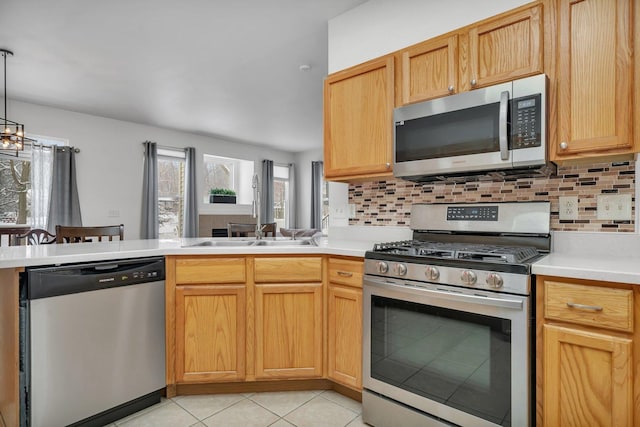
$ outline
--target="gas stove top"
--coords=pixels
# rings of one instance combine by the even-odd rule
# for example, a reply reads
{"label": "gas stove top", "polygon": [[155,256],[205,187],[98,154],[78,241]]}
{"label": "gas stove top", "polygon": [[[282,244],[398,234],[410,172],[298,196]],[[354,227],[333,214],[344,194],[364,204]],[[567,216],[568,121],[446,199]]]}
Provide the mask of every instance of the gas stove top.
{"label": "gas stove top", "polygon": [[518,263],[523,263],[538,257],[540,253],[535,247],[519,247],[500,245],[496,245],[464,243],[409,240],[374,244],[373,252],[403,255],[409,257],[425,257],[441,259],[451,259],[515,264]]}
{"label": "gas stove top", "polygon": [[550,206],[548,202],[523,202],[519,203],[463,204],[450,204],[434,205],[420,204],[412,206],[411,227],[414,231],[412,240],[378,243],[365,254],[365,274],[400,280],[410,286],[420,286],[421,282],[458,286],[528,295],[530,291],[531,264],[547,254],[551,248],[550,224]]}

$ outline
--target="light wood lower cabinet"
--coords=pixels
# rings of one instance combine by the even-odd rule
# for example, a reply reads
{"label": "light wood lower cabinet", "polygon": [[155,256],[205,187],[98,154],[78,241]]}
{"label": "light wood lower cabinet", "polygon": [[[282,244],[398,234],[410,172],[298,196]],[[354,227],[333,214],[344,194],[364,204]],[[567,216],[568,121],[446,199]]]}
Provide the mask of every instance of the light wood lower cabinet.
{"label": "light wood lower cabinet", "polygon": [[256,324],[255,332],[256,338],[256,379],[322,377],[322,283],[306,283],[304,284],[259,284],[255,286]]}
{"label": "light wood lower cabinet", "polygon": [[636,402],[640,401],[640,343],[638,337],[640,326],[640,287],[634,285],[586,280],[539,276],[537,280],[537,383],[537,425],[553,427],[590,425],[619,427],[638,425],[640,418],[640,409]]}
{"label": "light wood lower cabinet", "polygon": [[177,343],[176,366],[176,381],[181,382],[230,381],[244,380],[245,374],[245,299],[245,285],[204,285],[202,286],[177,286],[176,291],[176,339]]}
{"label": "light wood lower cabinet", "polygon": [[328,374],[329,378],[344,385],[361,390],[362,386],[362,289],[330,284],[328,291],[328,331],[327,335],[328,345]]}
{"label": "light wood lower cabinet", "polygon": [[329,257],[328,264],[327,321],[327,375],[331,380],[361,392],[362,386],[362,312],[363,308],[362,295],[363,263],[361,259],[337,257]]}
{"label": "light wood lower cabinet", "polygon": [[176,388],[194,384],[199,387],[209,384],[227,382],[231,383],[280,380],[331,380],[359,393],[362,386],[362,288],[363,262],[360,258],[292,255],[263,256],[248,255],[244,256],[167,256],[167,389],[176,392]]}
{"label": "light wood lower cabinet", "polygon": [[583,426],[590,425],[620,427],[633,425],[632,384],[632,343],[631,339],[559,326],[544,325],[545,362],[544,377],[544,390],[545,426]]}

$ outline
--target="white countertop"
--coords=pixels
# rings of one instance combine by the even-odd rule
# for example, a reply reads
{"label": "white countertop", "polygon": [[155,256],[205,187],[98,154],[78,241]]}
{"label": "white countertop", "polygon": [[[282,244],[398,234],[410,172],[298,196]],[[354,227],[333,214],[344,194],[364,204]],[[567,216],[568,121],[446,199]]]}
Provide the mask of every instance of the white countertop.
{"label": "white countertop", "polygon": [[533,274],[625,283],[640,284],[640,235],[633,233],[602,233],[554,232],[552,237],[553,247],[551,254],[531,266]]}
{"label": "white countertop", "polygon": [[0,248],[0,268],[26,267],[40,265],[53,265],[104,260],[123,259],[154,256],[174,255],[233,254],[328,254],[359,257],[363,257],[365,252],[372,248],[372,243],[367,241],[351,240],[329,240],[325,238],[321,239],[319,246],[245,246],[235,247],[231,246],[217,247],[213,246],[195,247],[184,247],[190,244],[210,240],[217,240],[210,238],[195,238],[193,239],[158,240],[131,240],[75,244],[61,244],[7,247]]}
{"label": "white countertop", "polygon": [[[246,239],[210,238],[199,238],[155,240],[131,240],[74,244],[60,244],[5,247],[0,248],[0,268],[7,268],[51,265],[108,260],[170,255],[272,254],[323,254],[362,257],[376,242],[409,239],[412,231],[407,227],[394,227],[351,226],[330,228],[330,236],[317,239],[319,246],[237,246],[228,246],[218,247],[212,246],[188,247],[192,244],[207,241],[248,240]],[[287,239],[277,238],[282,244]]]}

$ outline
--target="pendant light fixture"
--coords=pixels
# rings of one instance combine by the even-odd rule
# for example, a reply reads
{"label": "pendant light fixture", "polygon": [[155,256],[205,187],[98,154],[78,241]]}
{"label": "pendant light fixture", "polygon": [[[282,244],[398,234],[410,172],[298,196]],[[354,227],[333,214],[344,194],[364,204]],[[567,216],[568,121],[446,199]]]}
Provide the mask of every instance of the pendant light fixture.
{"label": "pendant light fixture", "polygon": [[8,119],[7,114],[7,72],[6,68],[7,56],[13,55],[13,52],[6,49],[0,49],[1,54],[2,53],[4,65],[4,90],[3,94],[4,102],[4,117],[0,118],[1,131],[0,132],[0,150],[15,151],[16,156],[18,156],[18,152],[23,150],[25,142],[32,142],[35,140],[25,137],[24,129],[24,125]]}

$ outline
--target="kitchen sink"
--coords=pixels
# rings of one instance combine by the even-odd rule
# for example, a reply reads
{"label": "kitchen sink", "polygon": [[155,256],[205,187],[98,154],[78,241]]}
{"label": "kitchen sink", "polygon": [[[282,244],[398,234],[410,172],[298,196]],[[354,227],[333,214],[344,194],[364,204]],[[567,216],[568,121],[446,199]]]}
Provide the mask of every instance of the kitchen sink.
{"label": "kitchen sink", "polygon": [[210,241],[205,241],[192,244],[185,245],[182,247],[240,247],[251,246],[255,244],[256,240],[212,240]]}
{"label": "kitchen sink", "polygon": [[209,240],[191,244],[183,245],[183,247],[237,247],[260,246],[316,246],[314,241],[312,239],[294,240],[289,239],[283,240],[270,240],[267,239],[263,240]]}
{"label": "kitchen sink", "polygon": [[254,246],[316,246],[311,239],[297,240],[293,240],[290,239],[286,240],[259,240],[255,241]]}

